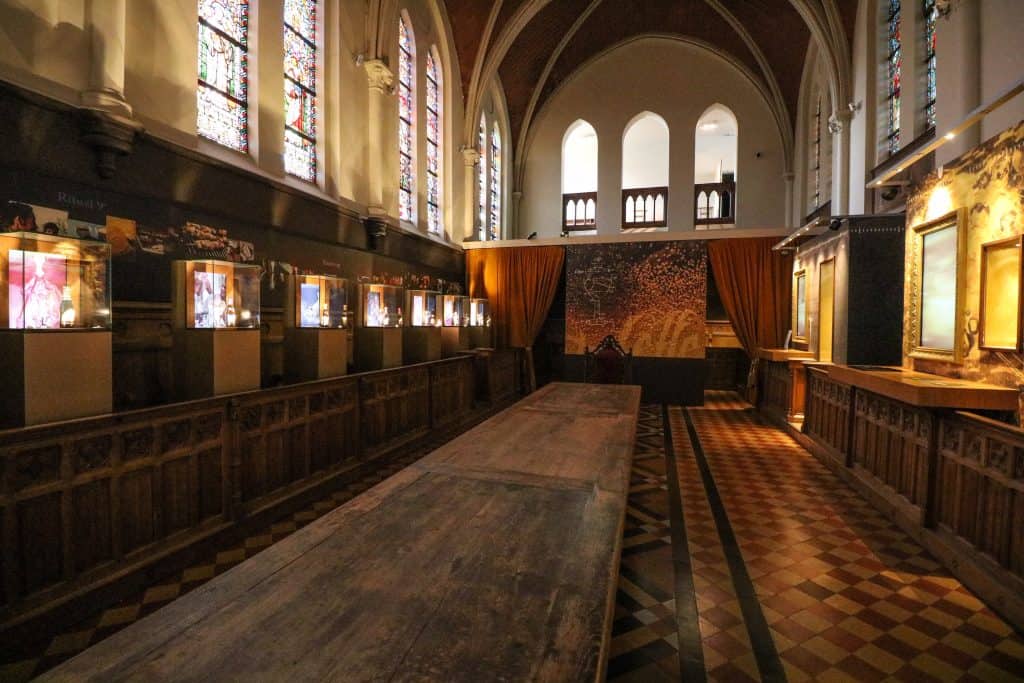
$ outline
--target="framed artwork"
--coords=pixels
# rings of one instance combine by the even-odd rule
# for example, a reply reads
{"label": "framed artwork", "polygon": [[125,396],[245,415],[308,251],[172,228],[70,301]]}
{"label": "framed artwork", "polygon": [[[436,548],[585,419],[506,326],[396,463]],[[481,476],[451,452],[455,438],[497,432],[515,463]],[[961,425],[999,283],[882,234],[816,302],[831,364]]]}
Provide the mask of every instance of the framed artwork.
{"label": "framed artwork", "polygon": [[807,279],[805,270],[799,270],[794,275],[793,300],[793,341],[799,343],[808,343],[807,317]]}
{"label": "framed artwork", "polygon": [[1018,351],[1022,350],[1021,327],[1021,308],[1024,260],[1022,256],[1022,235],[982,245],[981,276],[980,333],[979,344],[982,349]]}
{"label": "framed artwork", "polygon": [[913,228],[914,236],[914,267],[912,273],[912,303],[911,307],[913,339],[910,356],[916,358],[962,363],[964,347],[960,323],[963,317],[964,303],[965,211],[958,210]]}

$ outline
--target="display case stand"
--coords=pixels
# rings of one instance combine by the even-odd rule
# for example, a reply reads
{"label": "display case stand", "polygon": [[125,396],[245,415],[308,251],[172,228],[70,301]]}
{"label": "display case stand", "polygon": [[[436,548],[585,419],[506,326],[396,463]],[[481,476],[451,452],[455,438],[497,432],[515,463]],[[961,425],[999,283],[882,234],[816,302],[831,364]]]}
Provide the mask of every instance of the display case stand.
{"label": "display case stand", "polygon": [[177,329],[174,334],[174,368],[176,395],[179,400],[191,400],[260,389],[260,329]]}
{"label": "display case stand", "polygon": [[403,362],[403,328],[372,328],[364,327],[356,329],[355,340],[355,365],[359,371],[371,371],[401,366]]}
{"label": "display case stand", "polygon": [[284,364],[285,378],[290,383],[312,381],[347,375],[348,366],[348,329],[289,328],[285,330],[285,353]]}
{"label": "display case stand", "polygon": [[33,331],[12,330],[0,332],[0,375],[5,383],[3,397],[0,401],[0,427],[20,427],[105,414],[112,412],[112,332],[95,330],[67,331],[45,330]]}
{"label": "display case stand", "polygon": [[403,341],[403,360],[404,364],[420,363],[440,360],[442,356],[442,327],[411,327],[404,330]]}
{"label": "display case stand", "polygon": [[442,353],[443,357],[450,357],[469,350],[470,348],[470,328],[466,327],[442,327]]}

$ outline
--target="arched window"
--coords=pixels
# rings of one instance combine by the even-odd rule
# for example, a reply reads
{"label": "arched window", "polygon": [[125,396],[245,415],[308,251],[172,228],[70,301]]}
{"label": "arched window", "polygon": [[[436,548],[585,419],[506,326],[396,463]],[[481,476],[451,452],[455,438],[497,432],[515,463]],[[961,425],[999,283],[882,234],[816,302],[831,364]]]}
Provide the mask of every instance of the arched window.
{"label": "arched window", "polygon": [[199,135],[241,152],[248,152],[247,88],[249,0],[198,0],[198,45],[197,131]]}
{"label": "arched window", "polygon": [[901,74],[902,68],[901,4],[901,0],[888,0],[888,10],[886,18],[887,52],[886,62],[887,76],[887,92],[886,96],[887,118],[887,132],[886,145],[890,154],[897,152],[900,147]]}
{"label": "arched window", "polygon": [[489,227],[490,239],[499,239],[501,234],[502,194],[502,139],[500,129],[496,121],[492,129],[490,139],[490,219]]}
{"label": "arched window", "polygon": [[[623,203],[623,229],[661,227],[668,225],[663,210],[668,197],[669,173],[669,156],[670,132],[667,123],[659,116],[650,112],[643,112],[634,118],[627,126],[623,135],[622,199]],[[662,208],[660,218],[656,209],[660,201]]]}
{"label": "arched window", "polygon": [[443,194],[442,181],[443,146],[442,111],[443,94],[441,75],[432,49],[427,53],[426,64],[426,97],[427,127],[426,131],[427,149],[427,195],[428,231],[434,234],[441,234],[443,230],[443,212],[441,204],[441,198]]}
{"label": "arched window", "polygon": [[415,154],[415,114],[416,110],[415,87],[415,39],[403,15],[399,20],[399,143],[400,165],[399,192],[399,219],[415,222],[416,171]]}
{"label": "arched window", "polygon": [[822,99],[820,95],[816,98],[815,113],[811,125],[811,151],[812,183],[813,181],[809,211],[814,212],[821,204],[821,136],[822,114]]}
{"label": "arched window", "polygon": [[[577,120],[567,129],[562,146],[562,181],[563,203],[566,207],[566,213],[563,219],[563,227],[567,230],[593,230],[596,226],[596,195],[598,187],[598,138],[595,130],[587,121]],[[570,206],[575,207],[573,211],[569,211]]]}
{"label": "arched window", "polygon": [[286,172],[311,182],[315,181],[317,176],[316,133],[317,106],[316,83],[317,58],[316,25],[317,0],[284,0],[284,58],[285,136],[284,163]]}
{"label": "arched window", "polygon": [[925,99],[925,114],[926,128],[934,128],[937,122],[936,111],[937,94],[936,51],[937,46],[936,23],[938,16],[938,11],[935,0],[923,0],[923,9],[926,78]]}
{"label": "arched window", "polygon": [[477,150],[479,157],[477,175],[477,184],[478,188],[477,199],[478,204],[477,223],[478,236],[481,241],[487,240],[487,203],[488,199],[487,192],[488,173],[487,146],[487,125],[486,116],[482,114],[478,131]]}
{"label": "arched window", "polygon": [[698,120],[695,131],[695,146],[694,187],[695,207],[694,219],[697,227],[735,224],[736,206],[736,189],[738,130],[737,119],[730,109],[720,104],[714,104],[707,108]]}

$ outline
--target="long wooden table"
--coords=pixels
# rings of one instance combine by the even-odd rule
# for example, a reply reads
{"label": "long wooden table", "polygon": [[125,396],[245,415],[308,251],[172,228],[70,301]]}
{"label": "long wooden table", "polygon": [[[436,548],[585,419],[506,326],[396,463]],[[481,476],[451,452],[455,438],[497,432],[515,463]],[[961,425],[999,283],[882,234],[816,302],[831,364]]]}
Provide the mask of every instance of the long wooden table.
{"label": "long wooden table", "polygon": [[481,680],[594,681],[604,677],[640,393],[639,387],[553,383],[478,426],[407,469],[186,596],[71,659],[41,678],[50,681],[304,681]]}

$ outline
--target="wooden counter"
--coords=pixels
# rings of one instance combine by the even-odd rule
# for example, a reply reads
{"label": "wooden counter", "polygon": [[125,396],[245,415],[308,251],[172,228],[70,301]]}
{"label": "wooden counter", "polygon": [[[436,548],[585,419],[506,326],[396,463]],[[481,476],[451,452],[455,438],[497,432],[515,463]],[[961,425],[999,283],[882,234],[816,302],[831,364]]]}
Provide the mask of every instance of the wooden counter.
{"label": "wooden counter", "polygon": [[814,359],[814,354],[808,351],[793,349],[765,349],[763,348],[758,350],[758,357],[763,360],[773,362],[782,362],[806,360]]}
{"label": "wooden counter", "polygon": [[494,680],[595,681],[604,679],[639,398],[640,387],[552,384],[470,431],[414,465],[188,595],[82,653],[39,679],[52,681],[189,680]]}
{"label": "wooden counter", "polygon": [[911,371],[896,367],[890,368],[872,368],[832,365],[828,367],[828,374],[836,381],[917,407],[972,410],[1017,411],[1018,392],[1014,389],[976,382]]}
{"label": "wooden counter", "polygon": [[798,422],[803,419],[805,396],[805,363],[814,361],[814,355],[810,352],[792,349],[760,349],[757,354],[761,362],[759,399],[758,404],[766,413],[778,420],[785,422]]}

